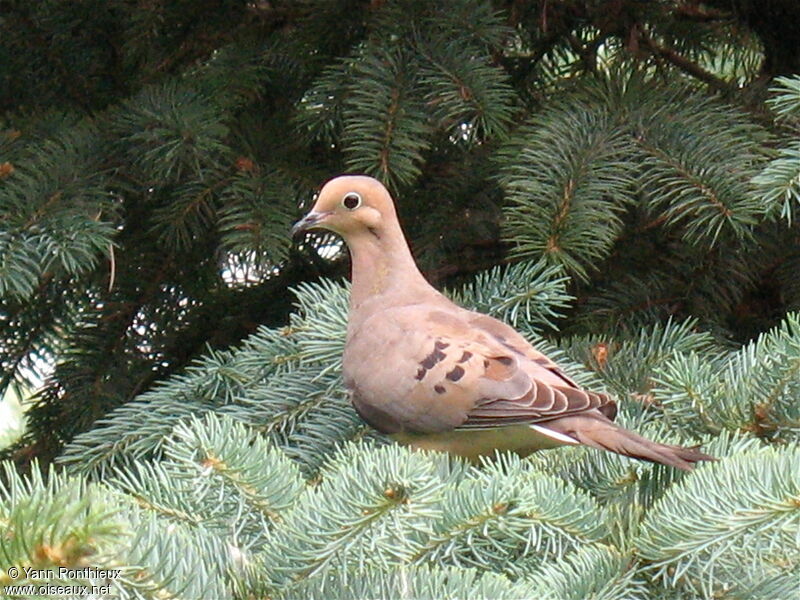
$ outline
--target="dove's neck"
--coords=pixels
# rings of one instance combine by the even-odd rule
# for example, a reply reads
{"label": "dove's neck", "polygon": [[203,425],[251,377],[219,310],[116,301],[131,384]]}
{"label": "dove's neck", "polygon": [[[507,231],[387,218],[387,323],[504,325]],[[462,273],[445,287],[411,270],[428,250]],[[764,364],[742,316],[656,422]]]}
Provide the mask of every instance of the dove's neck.
{"label": "dove's neck", "polygon": [[384,225],[379,231],[363,231],[348,240],[352,264],[352,285],[350,305],[351,311],[363,308],[374,298],[381,297],[381,304],[384,308],[389,304],[396,305],[424,301],[427,297],[439,294],[425,279],[417,267],[398,222]]}

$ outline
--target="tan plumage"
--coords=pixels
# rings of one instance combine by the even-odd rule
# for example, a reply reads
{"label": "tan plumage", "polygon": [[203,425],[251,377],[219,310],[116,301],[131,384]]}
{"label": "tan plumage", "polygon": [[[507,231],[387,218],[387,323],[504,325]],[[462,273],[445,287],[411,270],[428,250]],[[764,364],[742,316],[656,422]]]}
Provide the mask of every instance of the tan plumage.
{"label": "tan plumage", "polygon": [[353,275],[346,348],[343,359],[344,381],[357,411],[371,425],[410,446],[446,451],[472,459],[504,449],[524,455],[541,448],[570,444],[582,444],[687,470],[697,461],[711,459],[699,450],[655,443],[613,424],[617,406],[607,395],[580,389],[557,365],[530,345],[517,331],[497,319],[459,307],[429,285],[416,267],[399,224],[392,199],[386,189],[375,179],[362,176],[344,176],[329,181],[323,188],[312,211],[294,227],[294,232],[321,227],[341,234],[350,249]]}

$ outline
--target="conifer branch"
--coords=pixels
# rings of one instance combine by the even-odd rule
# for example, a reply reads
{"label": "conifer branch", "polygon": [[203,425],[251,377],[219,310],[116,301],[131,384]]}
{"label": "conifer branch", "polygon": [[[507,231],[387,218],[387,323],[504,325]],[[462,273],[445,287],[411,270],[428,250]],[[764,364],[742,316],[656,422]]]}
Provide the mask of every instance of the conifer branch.
{"label": "conifer branch", "polygon": [[658,56],[665,59],[678,68],[693,77],[702,81],[718,91],[728,94],[732,93],[735,89],[732,85],[683,56],[676,51],[665,44],[657,42],[644,32],[640,32],[639,40],[642,45]]}

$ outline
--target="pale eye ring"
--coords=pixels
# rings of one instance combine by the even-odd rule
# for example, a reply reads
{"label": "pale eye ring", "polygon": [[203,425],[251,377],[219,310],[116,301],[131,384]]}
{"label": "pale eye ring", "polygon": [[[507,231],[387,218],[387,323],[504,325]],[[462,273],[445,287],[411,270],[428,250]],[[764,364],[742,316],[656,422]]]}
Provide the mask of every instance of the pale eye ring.
{"label": "pale eye ring", "polygon": [[354,192],[349,192],[343,197],[342,201],[342,205],[349,210],[355,210],[360,206],[362,202],[362,198],[358,193]]}

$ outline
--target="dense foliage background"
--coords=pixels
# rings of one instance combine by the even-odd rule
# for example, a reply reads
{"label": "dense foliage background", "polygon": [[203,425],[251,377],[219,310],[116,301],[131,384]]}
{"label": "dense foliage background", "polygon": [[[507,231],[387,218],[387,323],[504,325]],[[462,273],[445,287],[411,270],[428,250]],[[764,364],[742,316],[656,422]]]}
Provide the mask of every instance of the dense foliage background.
{"label": "dense foliage background", "polygon": [[[214,0],[0,0],[0,405],[0,418],[12,418],[24,400],[26,432],[5,450],[7,471],[0,481],[0,564],[122,567],[116,591],[124,597],[282,597],[788,598],[800,588],[800,322],[800,251],[797,216],[800,180],[800,5],[791,0],[612,1]],[[331,235],[311,234],[293,247],[287,231],[325,180],[343,172],[371,173],[391,187],[416,257],[431,281],[465,304],[504,318],[561,361],[579,381],[616,394],[624,423],[660,440],[702,444],[721,460],[687,475],[586,449],[560,449],[521,461],[506,457],[481,469],[395,447],[364,427],[342,395],[338,369],[347,309],[347,251]]]}

